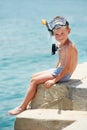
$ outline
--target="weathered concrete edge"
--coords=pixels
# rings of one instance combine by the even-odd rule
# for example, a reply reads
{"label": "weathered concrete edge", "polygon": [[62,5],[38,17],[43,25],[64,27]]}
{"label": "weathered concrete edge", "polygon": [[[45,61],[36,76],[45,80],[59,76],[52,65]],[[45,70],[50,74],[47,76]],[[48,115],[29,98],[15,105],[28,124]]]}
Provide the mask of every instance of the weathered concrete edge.
{"label": "weathered concrete edge", "polygon": [[[62,114],[58,114],[56,108],[55,110],[53,109],[35,109],[33,110],[28,110],[18,115],[15,122],[15,130],[25,130],[25,126],[26,128],[26,130],[34,130],[36,126],[38,126],[38,130],[40,130],[40,126],[41,127],[45,128],[42,130],[49,130],[47,127],[49,123],[50,130],[55,130],[56,130],[55,126],[56,124],[60,126],[56,126],[58,127],[58,130],[61,130],[59,128],[64,128],[63,130],[78,130],[76,129],[72,129],[74,128],[78,128],[80,124],[81,127],[81,123],[84,124],[81,128],[87,128],[86,125],[87,124],[83,122],[85,121],[86,123],[87,119],[87,112],[85,111],[62,111]],[[81,130],[87,130],[85,129],[78,129]],[[31,127],[30,129],[30,125],[31,123]]]}
{"label": "weathered concrete edge", "polygon": [[76,129],[81,130],[87,130],[87,117],[86,119],[84,118],[85,119],[80,119],[76,120],[76,121],[65,128],[62,130],[78,130]]}

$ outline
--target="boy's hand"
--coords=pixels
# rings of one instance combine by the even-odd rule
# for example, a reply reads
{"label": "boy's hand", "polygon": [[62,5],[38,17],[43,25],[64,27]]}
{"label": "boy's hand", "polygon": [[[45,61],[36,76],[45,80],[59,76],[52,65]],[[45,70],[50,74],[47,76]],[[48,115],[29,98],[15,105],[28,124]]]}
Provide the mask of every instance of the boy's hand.
{"label": "boy's hand", "polygon": [[49,80],[45,82],[45,88],[50,88],[54,83],[54,81],[53,80]]}

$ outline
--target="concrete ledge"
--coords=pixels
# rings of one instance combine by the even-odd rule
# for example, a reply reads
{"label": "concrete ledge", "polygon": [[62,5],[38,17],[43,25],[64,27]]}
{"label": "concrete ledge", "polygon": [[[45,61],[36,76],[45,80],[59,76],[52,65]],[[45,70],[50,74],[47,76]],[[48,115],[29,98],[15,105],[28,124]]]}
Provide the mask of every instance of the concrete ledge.
{"label": "concrete ledge", "polygon": [[69,81],[68,82],[58,83],[54,85],[50,88],[49,89],[45,89],[44,84],[40,84],[38,87],[37,93],[35,97],[32,101],[31,104],[31,108],[34,109],[38,108],[42,109],[40,108],[44,108],[48,109],[46,108],[56,109],[54,108],[59,109],[57,108],[64,110],[76,110],[87,111],[87,68],[86,70],[87,63],[83,63],[78,65],[76,70]]}
{"label": "concrete ledge", "polygon": [[[59,115],[57,109],[35,109],[33,110],[28,110],[18,115],[15,122],[15,130],[61,130],[66,127],[72,124],[73,125],[75,121],[79,121],[78,120],[83,118],[83,119],[87,120],[87,112],[83,111],[84,112],[80,111],[62,111],[61,115],[60,113]],[[81,130],[83,130],[82,128]]]}
{"label": "concrete ledge", "polygon": [[35,97],[31,103],[31,109],[35,109],[40,108],[40,109],[42,108],[49,109],[49,108],[53,109],[57,108],[55,109],[70,110],[77,110],[81,111],[83,110],[87,111],[87,84],[82,83],[78,85],[74,82],[73,84],[69,84],[73,81],[72,80],[68,82],[67,83],[57,84],[53,86],[49,89],[45,89],[43,84],[42,84],[39,86],[38,87],[37,93]]}

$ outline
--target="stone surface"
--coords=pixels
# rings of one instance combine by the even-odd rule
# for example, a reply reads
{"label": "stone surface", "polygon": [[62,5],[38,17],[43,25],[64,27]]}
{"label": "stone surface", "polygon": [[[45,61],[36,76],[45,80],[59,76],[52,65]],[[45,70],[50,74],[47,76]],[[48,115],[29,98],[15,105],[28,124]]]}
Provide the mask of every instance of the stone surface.
{"label": "stone surface", "polygon": [[87,119],[85,118],[86,119],[83,118],[81,119],[80,119],[76,121],[67,127],[62,130],[87,130]]}
{"label": "stone surface", "polygon": [[44,84],[39,85],[38,88],[37,93],[35,97],[32,101],[31,103],[31,107],[32,109],[41,108],[47,108],[45,109],[49,108],[53,109],[57,108],[55,109],[71,110],[87,110],[87,68],[86,70],[87,63],[83,63],[85,64],[79,64],[76,70],[69,81],[68,82],[58,83],[54,85],[48,89],[47,90],[44,86]]}
{"label": "stone surface", "polygon": [[[87,120],[87,112],[85,111],[81,112],[83,111],[62,111],[61,114],[58,114],[58,113],[57,109],[35,109],[31,110],[28,110],[18,115],[15,122],[15,128],[13,129],[18,130],[64,130],[62,129],[72,124],[73,126],[74,122],[75,122],[79,120],[80,119],[85,118],[83,119]],[[85,129],[81,129],[79,130],[83,130]],[[73,129],[76,130],[78,129]]]}

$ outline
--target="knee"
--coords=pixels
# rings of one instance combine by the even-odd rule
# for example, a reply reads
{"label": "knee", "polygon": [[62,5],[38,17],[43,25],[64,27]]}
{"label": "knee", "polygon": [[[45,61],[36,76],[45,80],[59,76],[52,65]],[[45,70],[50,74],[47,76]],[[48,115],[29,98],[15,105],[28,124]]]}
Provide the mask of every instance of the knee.
{"label": "knee", "polygon": [[38,79],[34,77],[31,78],[31,83],[35,84],[36,86],[38,83]]}
{"label": "knee", "polygon": [[35,78],[36,76],[34,73],[31,77],[31,80]]}

